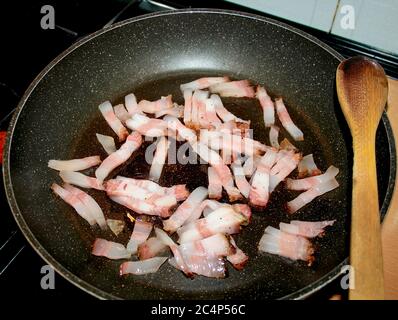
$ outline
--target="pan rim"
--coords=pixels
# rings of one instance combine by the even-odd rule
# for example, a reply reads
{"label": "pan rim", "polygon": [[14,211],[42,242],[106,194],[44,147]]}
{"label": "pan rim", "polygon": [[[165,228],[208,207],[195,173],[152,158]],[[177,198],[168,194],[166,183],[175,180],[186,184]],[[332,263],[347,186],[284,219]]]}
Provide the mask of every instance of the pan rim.
{"label": "pan rim", "polygon": [[[42,246],[30,229],[19,209],[13,190],[10,168],[10,155],[13,135],[19,116],[30,96],[36,87],[52,68],[76,49],[88,42],[107,32],[124,26],[136,22],[161,16],[169,16],[179,14],[214,14],[241,17],[260,21],[271,24],[296,34],[322,48],[338,60],[341,61],[345,58],[336,51],[315,37],[301,30],[279,21],[254,14],[237,11],[218,9],[184,9],[169,11],[157,12],[135,17],[122,21],[103,29],[97,31],[82,38],[74,43],[50,62],[35,78],[26,90],[17,107],[9,124],[4,151],[3,176],[4,186],[8,202],[18,226],[29,243],[42,259],[54,268],[60,275],[79,288],[92,295],[100,299],[121,299],[121,298],[102,290],[80,278],[64,267]],[[389,146],[390,158],[390,174],[386,194],[384,198],[382,207],[380,211],[382,219],[386,213],[391,200],[394,187],[396,172],[396,153],[393,132],[386,113],[384,110],[382,118],[383,124],[387,133],[387,138]],[[316,281],[299,290],[279,298],[280,300],[291,299],[303,299],[311,295],[331,282],[339,276],[341,268],[349,262],[347,258],[325,275]]]}

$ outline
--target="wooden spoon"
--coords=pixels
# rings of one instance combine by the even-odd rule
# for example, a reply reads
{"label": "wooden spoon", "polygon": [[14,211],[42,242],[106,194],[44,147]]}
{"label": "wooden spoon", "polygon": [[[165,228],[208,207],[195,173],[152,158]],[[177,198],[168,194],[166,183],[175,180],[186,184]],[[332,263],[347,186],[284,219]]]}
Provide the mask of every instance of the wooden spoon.
{"label": "wooden spoon", "polygon": [[379,209],[376,170],[375,147],[375,135],[388,95],[388,82],[383,68],[376,62],[364,57],[355,57],[341,62],[337,70],[336,79],[337,93],[341,107],[350,128],[353,141],[354,160],[353,171],[352,212],[350,254],[350,264],[353,268],[354,284],[356,288],[350,289],[349,298],[354,300],[365,299],[384,299],[384,287]]}

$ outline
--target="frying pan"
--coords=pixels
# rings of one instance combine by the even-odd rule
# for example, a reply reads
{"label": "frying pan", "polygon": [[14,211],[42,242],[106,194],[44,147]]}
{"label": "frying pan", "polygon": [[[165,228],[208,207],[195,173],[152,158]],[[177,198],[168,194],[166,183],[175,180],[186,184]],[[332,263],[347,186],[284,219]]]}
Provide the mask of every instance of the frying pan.
{"label": "frying pan", "polygon": [[[190,299],[220,299],[243,298],[248,299],[303,298],[316,291],[337,277],[348,255],[352,155],[351,151],[351,138],[335,96],[334,80],[335,70],[342,57],[337,53],[311,36],[284,24],[258,16],[228,11],[200,9],[157,13],[130,19],[95,33],[79,41],[49,64],[33,82],[22,99],[9,128],[3,171],[7,196],[16,221],[33,248],[64,277],[79,287],[100,298],[153,299],[177,298]],[[97,105],[108,98],[114,103],[121,102],[126,93],[135,92],[138,98],[155,99],[172,92],[175,101],[183,103],[177,85],[204,75],[227,75],[237,79],[248,79],[255,83],[264,84],[273,96],[283,96],[293,118],[303,131],[306,139],[297,145],[304,154],[313,153],[322,171],[332,164],[339,168],[339,188],[316,200],[295,215],[294,219],[307,220],[337,219],[335,225],[328,230],[325,237],[314,241],[316,248],[316,262],[312,267],[268,254],[258,254],[256,247],[265,227],[269,225],[277,226],[280,221],[288,222],[292,219],[283,211],[283,203],[297,195],[287,192],[280,188],[273,194],[269,206],[263,211],[254,211],[253,222],[237,237],[239,246],[250,255],[250,260],[245,269],[240,272],[229,268],[227,279],[217,280],[198,276],[190,280],[166,263],[158,273],[138,277],[132,276],[120,278],[118,272],[120,262],[92,256],[89,251],[96,236],[122,242],[127,240],[132,226],[126,227],[120,239],[110,233],[91,229],[75,215],[72,209],[52,194],[49,188],[52,182],[59,181],[57,173],[47,168],[48,159],[67,159],[97,154],[105,157],[95,140],[95,133],[113,134],[98,113]],[[387,209],[395,176],[393,138],[387,117],[384,114],[377,135],[380,201],[383,215]],[[189,188],[207,184],[206,175],[201,165],[181,166],[166,166],[160,184],[188,183]],[[225,99],[225,106],[240,117],[251,120],[257,139],[267,142],[260,106],[248,99]],[[136,177],[145,177],[149,168],[139,151],[132,161],[116,173]],[[127,210],[108,201],[101,193],[89,190],[90,194],[99,202],[108,218],[123,219]]]}

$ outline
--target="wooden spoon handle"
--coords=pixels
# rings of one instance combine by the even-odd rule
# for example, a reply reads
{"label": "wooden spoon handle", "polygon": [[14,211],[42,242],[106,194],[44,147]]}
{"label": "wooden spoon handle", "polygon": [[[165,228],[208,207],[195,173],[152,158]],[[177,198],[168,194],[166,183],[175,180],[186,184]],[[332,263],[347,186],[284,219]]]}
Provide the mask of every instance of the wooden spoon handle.
{"label": "wooden spoon handle", "polygon": [[[384,287],[380,225],[380,219],[378,197],[375,152],[375,136],[370,134],[369,137],[359,139],[353,142],[354,152],[353,182],[352,205],[351,237],[350,254],[350,263],[353,268],[355,289],[350,289],[349,298],[354,300],[371,299],[384,299]],[[361,134],[368,136],[365,132]]]}

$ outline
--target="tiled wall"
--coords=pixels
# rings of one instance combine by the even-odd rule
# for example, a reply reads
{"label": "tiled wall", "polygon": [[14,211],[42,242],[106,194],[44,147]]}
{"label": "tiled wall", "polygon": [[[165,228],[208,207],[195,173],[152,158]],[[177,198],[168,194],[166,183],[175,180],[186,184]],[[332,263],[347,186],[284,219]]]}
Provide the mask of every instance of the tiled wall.
{"label": "tiled wall", "polygon": [[328,32],[363,43],[370,46],[398,55],[398,0],[226,0],[228,1],[242,5],[280,17],[289,20],[294,21],[324,31]]}

